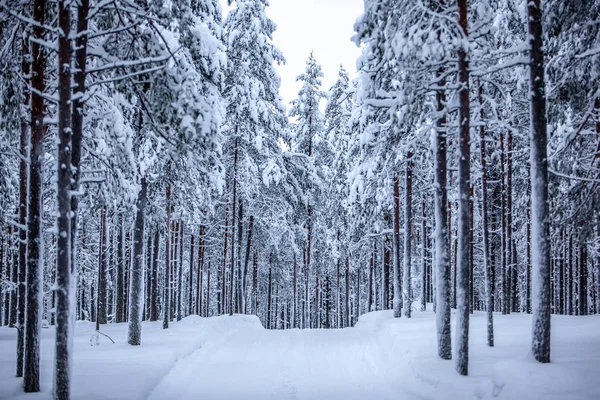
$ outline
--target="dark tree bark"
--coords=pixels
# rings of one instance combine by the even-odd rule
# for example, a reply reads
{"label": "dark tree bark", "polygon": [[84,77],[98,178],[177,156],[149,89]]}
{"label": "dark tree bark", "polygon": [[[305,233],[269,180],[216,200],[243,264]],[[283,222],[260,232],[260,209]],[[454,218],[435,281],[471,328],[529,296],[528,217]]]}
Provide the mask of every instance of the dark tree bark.
{"label": "dark tree bark", "polygon": [[233,186],[232,211],[232,221],[231,225],[232,235],[231,258],[231,271],[230,278],[229,299],[228,303],[229,311],[229,315],[232,316],[234,312],[234,295],[235,289],[234,289],[236,269],[235,258],[235,237],[237,202],[237,185],[238,151],[238,140],[237,137],[235,142],[234,157]]}
{"label": "dark tree bark", "polygon": [[270,253],[269,256],[269,263],[268,278],[267,301],[267,321],[266,325],[267,330],[272,328],[272,323],[271,325],[272,319],[271,313],[272,303],[272,253]]}
{"label": "dark tree bark", "polygon": [[176,309],[177,317],[177,321],[180,321],[183,317],[183,285],[183,255],[184,233],[184,224],[181,219],[177,224],[178,227],[177,248],[178,253],[177,258],[177,272],[178,276],[177,291],[177,304]]}
{"label": "dark tree bark", "polygon": [[[194,270],[194,250],[195,252],[194,245],[195,239],[192,233],[190,240],[190,251],[189,274],[189,282],[188,315],[192,315],[194,310],[193,308],[193,304],[194,282],[193,278],[194,274],[193,272]],[[200,276],[198,273],[198,281],[200,280]],[[197,293],[199,294],[199,290]]]}
{"label": "dark tree bark", "polygon": [[405,203],[404,238],[404,244],[403,248],[404,252],[403,279],[403,305],[405,317],[410,318],[412,309],[411,286],[412,243],[411,239],[412,233],[412,158],[413,154],[409,151],[407,154],[407,160],[405,188]]}
{"label": "dark tree bark", "polygon": [[[435,164],[435,210],[436,232],[435,248],[436,294],[436,319],[438,346],[438,355],[443,359],[449,360],[452,356],[450,321],[450,271],[448,250],[449,246],[449,240],[447,220],[447,207],[448,203],[446,181],[447,183],[447,138],[445,108],[446,98],[444,90],[437,90],[436,95],[437,109],[438,115],[436,123]],[[444,88],[445,82],[440,71],[437,75],[440,80],[439,86]]]}
{"label": "dark tree bark", "polygon": [[98,276],[98,285],[97,308],[97,320],[96,329],[99,330],[99,324],[107,324],[107,309],[106,305],[107,295],[107,279],[106,281],[107,266],[107,210],[105,205],[101,212],[101,222],[100,220],[101,227],[100,231],[99,252],[98,263],[99,261]]}
{"label": "dark tree bark", "polygon": [[350,327],[350,273],[350,269],[349,258],[347,254],[346,256],[346,268],[345,279],[346,299],[345,297],[346,303],[346,307],[345,313],[346,311],[345,320],[345,327]]}
{"label": "dark tree bark", "polygon": [[[472,266],[470,262],[470,248],[471,242],[469,197],[470,197],[470,112],[469,85],[469,67],[467,49],[461,46],[458,51],[459,103],[459,160],[458,164],[459,184],[458,223],[458,237],[457,288],[458,293],[457,304],[457,357],[456,368],[460,375],[468,375],[469,348],[468,343],[469,339],[470,291],[470,276],[472,272]],[[465,39],[468,38],[467,0],[457,0],[459,15],[459,24]]]}
{"label": "dark tree bark", "polygon": [[400,205],[399,182],[399,177],[394,175],[393,192],[394,200],[393,233],[393,268],[394,290],[393,299],[394,317],[397,318],[401,317],[402,313],[402,275],[400,263]]}
{"label": "dark tree bark", "polygon": [[[18,216],[19,226],[18,231],[19,235],[18,252],[18,283],[17,290],[18,296],[17,343],[16,377],[23,377],[23,369],[25,346],[25,330],[26,288],[27,260],[26,255],[29,226],[26,227],[27,219],[27,178],[27,166],[29,127],[27,115],[30,99],[29,82],[27,78],[30,73],[28,34],[24,32],[22,43],[22,73],[25,80],[22,93],[23,97],[21,130],[20,135],[20,146],[19,151],[20,155],[19,168],[19,195]],[[39,214],[33,217],[38,223],[38,227],[30,227],[36,231],[31,233],[36,242],[32,245],[43,247],[38,242],[41,238],[39,225],[40,221],[40,207],[33,211]],[[37,281],[42,278],[38,276],[40,264],[36,264],[40,260],[38,248],[37,255],[34,259],[36,263],[33,277],[35,281],[33,292],[38,291]],[[25,380],[25,387],[35,386],[39,392],[39,375]],[[33,187],[32,194],[39,197],[41,188]],[[40,304],[36,302],[38,295],[30,305],[39,309]],[[37,335],[37,331],[27,331],[33,335]],[[34,381],[32,386],[27,384],[30,380]],[[32,310],[35,316],[40,311]],[[29,340],[37,340],[32,337],[28,337]],[[39,206],[41,201],[37,198]],[[32,351],[37,350],[33,346]]]}
{"label": "dark tree bark", "polygon": [[[242,273],[241,284],[242,313],[247,313],[247,307],[246,303],[247,297],[247,287],[246,289],[247,281],[248,269],[252,239],[253,230],[254,222],[254,217],[252,214],[249,218],[249,221],[247,235],[245,256],[244,261],[244,265]],[[294,289],[293,287],[294,295],[294,301],[296,298],[296,259],[294,253]],[[241,229],[240,232],[241,235]],[[295,313],[295,307],[294,310]]]}
{"label": "dark tree bark", "polygon": [[504,132],[500,132],[501,161],[501,176],[500,180],[501,206],[501,267],[502,296],[501,298],[502,306],[502,314],[506,316],[510,311],[509,303],[507,271],[509,263],[507,259],[507,226],[506,219],[507,215],[506,182],[505,183],[506,175],[505,171],[506,165],[506,156],[504,136]]}
{"label": "dark tree bark", "polygon": [[427,293],[427,274],[426,251],[426,242],[427,238],[426,229],[426,202],[425,197],[422,199],[421,228],[421,311],[426,311]]}
{"label": "dark tree bark", "polygon": [[385,236],[384,244],[383,267],[383,291],[382,295],[383,301],[383,309],[386,310],[390,308],[390,273],[391,243],[390,236],[389,234]]}
{"label": "dark tree bark", "polygon": [[226,305],[226,266],[227,262],[228,242],[229,211],[229,207],[226,207],[225,212],[225,219],[224,242],[222,263],[221,282],[221,289],[219,309],[219,314],[224,314],[227,312]]}
{"label": "dark tree bark", "polygon": [[578,287],[579,291],[578,295],[579,301],[579,316],[588,315],[588,295],[587,291],[588,283],[587,253],[587,246],[585,238],[581,238],[579,260],[580,258],[579,281]]}
{"label": "dark tree bark", "polygon": [[[71,330],[70,302],[71,280],[71,198],[70,194],[71,186],[71,136],[72,132],[71,91],[72,72],[70,67],[72,50],[70,37],[71,21],[70,3],[64,0],[58,0],[58,24],[59,28],[58,41],[58,90],[59,94],[58,113],[58,146],[57,169],[57,212],[58,216],[57,225],[58,232],[57,241],[56,294],[57,292],[56,318],[57,322],[54,373],[54,399],[59,400],[68,400],[70,396],[70,390]],[[37,11],[38,1],[34,5],[34,19],[39,20],[35,14],[44,11],[44,6],[40,5]],[[33,51],[35,61],[36,52]]]}
{"label": "dark tree bark", "polygon": [[[144,241],[145,211],[147,200],[147,185],[146,178],[142,176],[140,182],[140,191],[138,195],[136,207],[136,216],[134,229],[132,266],[130,276],[130,290],[128,320],[128,344],[136,346],[141,344],[142,315],[144,299],[143,291],[144,261]],[[139,120],[141,125],[142,119],[141,114]]]}
{"label": "dark tree bark", "polygon": [[[45,59],[43,50],[38,42],[33,42],[31,48],[31,59],[33,63],[33,67],[26,62],[23,69],[31,73],[31,84],[34,91],[31,95],[31,129],[29,141],[29,174],[28,205],[21,204],[20,215],[20,225],[28,224],[26,234],[21,228],[20,262],[22,270],[25,265],[26,280],[27,284],[26,306],[27,312],[24,337],[19,335],[27,344],[23,360],[24,388],[25,392],[38,392],[40,388],[39,380],[40,368],[40,346],[43,273],[43,235],[42,231],[43,201],[42,185],[43,179],[43,160],[44,156],[43,141],[45,130],[43,119],[44,115],[44,99],[40,94],[44,92]],[[35,1],[33,5],[33,19],[41,25],[45,24],[45,6],[44,1]],[[45,32],[41,26],[34,26],[33,31],[34,38],[42,40]],[[21,300],[25,300],[25,293],[21,293]],[[20,182],[27,184],[27,177]],[[23,52],[29,52],[24,44]],[[26,90],[26,102],[30,94]],[[28,247],[23,249],[25,239]],[[68,116],[61,113],[65,121]],[[26,167],[21,164],[20,169]],[[27,216],[26,221],[21,218]],[[61,141],[65,138],[61,135]],[[25,316],[21,314],[23,321]]]}
{"label": "dark tree bark", "polygon": [[[171,206],[170,202],[171,192],[171,187],[169,182],[167,182],[166,189],[166,225],[165,240],[165,272],[164,274],[165,278],[163,300],[163,321],[162,328],[168,330],[169,326],[171,306],[170,302],[171,292],[171,281],[170,270],[171,260],[170,256],[171,222]],[[169,179],[169,175],[167,170],[167,179]]]}
{"label": "dark tree bark", "polygon": [[253,293],[254,303],[253,311],[257,316],[258,314],[258,256],[256,251],[254,252],[253,263]]}
{"label": "dark tree bark", "polygon": [[528,314],[531,314],[532,310],[531,299],[531,276],[532,272],[531,247],[531,216],[530,207],[531,203],[529,203],[527,213],[527,224],[526,228],[527,240],[527,265],[526,300],[527,304],[526,306]]}
{"label": "dark tree bark", "polygon": [[373,298],[373,260],[374,252],[372,252],[369,264],[369,274],[368,291],[367,308],[367,312],[374,311]]}
{"label": "dark tree bark", "polygon": [[158,267],[159,254],[160,238],[160,232],[158,228],[154,233],[153,253],[152,262],[152,282],[151,289],[150,312],[150,321],[157,321],[159,312],[158,305],[159,290]]}
{"label": "dark tree bark", "polygon": [[116,277],[116,301],[115,320],[117,323],[121,323],[125,321],[124,314],[124,261],[124,226],[123,215],[119,214],[118,231],[119,229],[117,240],[117,254]]}
{"label": "dark tree bark", "polygon": [[[491,270],[490,261],[490,249],[488,211],[487,169],[487,159],[485,131],[485,127],[482,123],[480,127],[480,145],[481,165],[482,199],[481,203],[482,211],[482,228],[483,250],[483,264],[485,279],[486,310],[487,324],[487,343],[490,347],[494,346],[493,312],[494,302],[494,298]],[[483,109],[482,88],[483,87],[479,86],[479,92],[480,114],[481,120],[485,121],[485,114]]]}
{"label": "dark tree bark", "polygon": [[548,176],[547,141],[546,102],[544,68],[544,57],[541,0],[530,0],[527,5],[528,17],[528,26],[530,45],[530,72],[531,118],[532,128],[530,134],[532,205],[532,238],[534,242],[532,251],[533,289],[533,326],[532,351],[535,358],[538,362],[546,363],[550,361],[550,246]]}
{"label": "dark tree bark", "polygon": [[[204,315],[202,311],[203,309],[203,268],[204,262],[205,240],[204,238],[206,229],[205,225],[201,225],[200,230],[198,242],[198,261],[197,286],[196,313],[201,316]],[[208,282],[207,287],[207,293],[210,287],[210,282]],[[210,274],[210,269],[207,273]]]}

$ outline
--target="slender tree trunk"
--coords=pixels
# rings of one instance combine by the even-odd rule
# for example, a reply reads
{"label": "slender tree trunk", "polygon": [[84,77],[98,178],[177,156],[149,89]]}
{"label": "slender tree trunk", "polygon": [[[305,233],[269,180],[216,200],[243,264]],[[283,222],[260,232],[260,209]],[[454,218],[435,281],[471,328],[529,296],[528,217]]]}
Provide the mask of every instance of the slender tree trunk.
{"label": "slender tree trunk", "polygon": [[[133,258],[130,276],[130,288],[129,307],[128,344],[136,346],[141,344],[142,313],[144,300],[143,292],[144,284],[143,280],[144,274],[144,239],[145,211],[147,200],[147,186],[146,179],[143,175],[140,182],[141,189],[138,195],[136,210],[136,215],[133,244]],[[142,121],[140,114],[140,126]]]}
{"label": "slender tree trunk", "polygon": [[412,277],[411,266],[412,262],[411,255],[412,248],[411,244],[412,228],[412,158],[413,154],[409,151],[407,154],[407,161],[405,195],[405,210],[404,233],[404,245],[403,286],[403,291],[404,313],[405,317],[410,318],[411,316],[412,303],[411,292],[411,281]]}
{"label": "slender tree trunk", "polygon": [[[438,355],[443,359],[449,360],[452,356],[450,321],[450,271],[448,250],[449,246],[448,241],[447,208],[448,201],[447,196],[447,134],[445,110],[446,97],[444,90],[437,90],[436,97],[438,118],[436,122],[435,157],[435,220],[436,224],[435,241],[435,259],[436,283],[435,287],[436,293],[436,320],[438,347]],[[437,75],[440,80],[439,86],[444,88],[445,82],[440,71]]]}
{"label": "slender tree trunk", "polygon": [[383,301],[383,309],[386,310],[390,308],[390,271],[390,262],[391,254],[390,250],[391,246],[390,236],[386,234],[384,242],[383,268],[383,295],[382,293]]}
{"label": "slender tree trunk", "polygon": [[[291,320],[292,321],[291,325],[294,329],[298,327],[297,322],[297,304],[298,306],[297,299],[297,257],[294,251],[293,260],[293,305]],[[338,261],[338,271],[339,269],[339,259]]]}
{"label": "slender tree trunk", "polygon": [[426,311],[427,295],[427,274],[426,251],[426,242],[427,238],[426,229],[426,200],[423,196],[422,203],[422,208],[421,235],[421,311]]}
{"label": "slender tree trunk", "polygon": [[[202,314],[203,306],[203,269],[205,253],[205,238],[206,227],[201,224],[199,237],[198,242],[198,270],[197,291],[197,295],[196,306],[197,314],[201,316],[206,314]],[[210,282],[208,282],[207,287],[207,292],[208,294]],[[210,274],[210,269],[207,273]]]}
{"label": "slender tree trunk", "polygon": [[347,254],[346,256],[346,273],[345,277],[346,299],[346,304],[345,327],[350,327],[350,271],[349,258]]}
{"label": "slender tree trunk", "polygon": [[507,161],[506,212],[506,235],[508,248],[506,250],[508,254],[507,275],[507,312],[516,311],[516,304],[513,287],[514,286],[514,279],[516,279],[516,258],[514,253],[512,213],[512,169],[513,151],[512,147],[513,139],[512,130],[509,128],[507,135]]}
{"label": "slender tree trunk", "polygon": [[399,178],[396,174],[394,178],[393,188],[394,204],[393,229],[393,257],[394,289],[393,299],[394,315],[395,319],[401,317],[402,313],[402,275],[400,263],[400,237],[399,233],[400,229],[400,205],[399,182]]}
{"label": "slender tree trunk", "polygon": [[226,314],[226,267],[227,261],[228,243],[228,239],[229,209],[230,208],[226,207],[225,214],[225,223],[223,255],[222,271],[221,276],[222,274],[222,282],[221,280],[222,285],[220,299],[220,307],[219,314]]}
{"label": "slender tree trunk", "polygon": [[105,261],[106,253],[107,221],[106,214],[106,205],[102,209],[100,219],[100,233],[98,251],[98,264],[97,287],[97,293],[96,330],[100,330],[100,324],[107,324],[106,305],[106,265]]}
{"label": "slender tree trunk", "polygon": [[157,321],[159,312],[158,307],[159,288],[158,263],[159,260],[160,232],[158,228],[154,233],[153,253],[152,264],[152,281],[151,290],[152,292],[150,304],[150,321]]}
{"label": "slender tree trunk", "polygon": [[[194,283],[193,277],[194,273],[193,274],[194,266],[194,245],[195,239],[192,233],[190,240],[190,250],[189,273],[189,287],[188,294],[189,292],[188,303],[188,307],[187,314],[192,315],[194,310],[193,305]],[[198,282],[200,279],[200,275],[198,274]],[[199,290],[197,293],[199,294]]]}
{"label": "slender tree trunk", "polygon": [[[481,203],[482,211],[482,228],[483,250],[483,265],[485,277],[486,310],[487,324],[487,343],[490,347],[494,346],[493,310],[494,306],[493,280],[491,275],[490,254],[488,211],[487,169],[487,155],[486,148],[485,127],[482,123],[480,127],[480,143],[481,165],[482,199]],[[479,85],[479,93],[480,113],[481,121],[485,121],[485,116],[483,108],[482,87]]]}
{"label": "slender tree trunk", "polygon": [[530,204],[529,202],[527,212],[527,224],[526,228],[527,242],[527,260],[526,293],[526,311],[529,315],[532,311],[531,302],[531,277],[532,273],[531,252],[531,219]]}
{"label": "slender tree trunk", "polygon": [[507,229],[506,218],[507,214],[506,209],[506,185],[505,181],[506,177],[505,169],[506,163],[506,155],[504,139],[504,132],[500,132],[501,161],[501,176],[500,180],[501,204],[501,273],[502,291],[501,304],[502,314],[505,315],[509,313],[508,301],[509,297],[508,296],[507,265],[509,264],[507,261]]}
{"label": "slender tree trunk", "polygon": [[[460,375],[468,375],[469,346],[470,284],[470,276],[472,272],[472,266],[470,262],[470,248],[471,242],[469,197],[470,197],[470,111],[469,86],[469,68],[467,50],[463,45],[458,51],[459,100],[460,104],[459,113],[460,128],[459,133],[459,160],[458,165],[459,177],[458,228],[458,261],[456,268],[458,273],[457,282],[458,287],[456,332],[457,348],[457,357],[456,368]],[[459,15],[459,24],[466,41],[468,37],[467,0],[457,0]]]}
{"label": "slender tree trunk", "polygon": [[180,321],[183,317],[183,265],[183,255],[184,233],[184,224],[181,219],[178,223],[178,237],[177,241],[178,245],[177,268],[178,275],[177,294],[177,304],[176,308],[177,316],[177,321]]}
{"label": "slender tree trunk", "polygon": [[267,305],[267,321],[266,325],[267,330],[272,328],[272,323],[271,325],[272,319],[271,313],[272,303],[272,254],[273,253],[269,254],[269,268],[268,272]]}
{"label": "slender tree trunk", "polygon": [[[71,21],[70,3],[64,0],[58,0],[58,24],[59,28],[58,41],[58,90],[59,94],[58,115],[57,199],[57,227],[58,231],[57,244],[56,291],[57,295],[56,316],[57,321],[54,372],[54,385],[53,392],[55,400],[68,400],[70,396],[70,366],[73,328],[70,315],[71,265],[71,200],[70,192],[71,186],[71,136],[72,132],[71,97],[71,54],[72,50],[70,37]],[[43,22],[44,5],[39,5],[34,3],[34,20]],[[34,60],[42,57],[40,48],[32,50]],[[42,126],[32,129],[32,137],[38,134],[37,130],[43,131]],[[41,159],[43,152],[36,154],[32,148],[32,157],[37,156]],[[41,38],[44,34],[41,32],[33,36]],[[34,184],[34,179],[30,175],[30,183]],[[34,125],[41,124],[42,121],[36,121]],[[36,76],[39,71],[34,71]]]}
{"label": "slender tree trunk", "polygon": [[[254,217],[252,214],[249,218],[249,221],[247,235],[246,247],[242,277],[241,281],[242,283],[241,289],[242,309],[242,313],[247,313],[247,307],[246,303],[247,297],[247,281],[248,269],[249,263],[253,229],[254,223]],[[294,301],[296,298],[296,258],[294,253]],[[295,305],[294,307],[294,314],[295,312]]]}
{"label": "slender tree trunk", "polygon": [[369,264],[369,276],[368,291],[367,312],[374,311],[373,300],[373,258],[374,252],[372,252]]}
{"label": "slender tree trunk", "polygon": [[[309,284],[310,270],[312,242],[312,207],[310,202],[307,207],[308,218],[307,225],[307,237],[306,260],[306,291],[305,295],[306,299],[306,327],[310,328],[311,324],[310,299],[310,295],[308,287]],[[312,147],[312,140],[311,145]]]}
{"label": "slender tree trunk", "polygon": [[[162,329],[169,329],[170,314],[171,306],[170,302],[171,294],[171,278],[170,270],[171,260],[170,255],[171,223],[171,206],[170,202],[171,192],[171,187],[169,182],[167,182],[166,189],[166,197],[165,201],[166,207],[166,216],[165,249],[165,273],[164,271],[165,278],[163,300],[163,322]],[[168,172],[169,168],[167,165],[167,172],[166,174],[168,180],[169,178],[169,174]]]}
{"label": "slender tree trunk", "polygon": [[235,291],[236,299],[235,303],[236,307],[236,313],[243,313],[243,305],[244,301],[242,300],[244,287],[242,281],[243,281],[242,258],[243,226],[243,200],[240,199],[239,204],[238,218],[237,241],[236,240],[237,248],[236,271],[236,293]]}
{"label": "slender tree trunk", "polygon": [[254,298],[253,304],[254,302],[253,310],[256,315],[258,315],[258,256],[256,251],[254,252],[253,263],[253,300]]}
{"label": "slender tree trunk", "polygon": [[[233,188],[232,209],[232,221],[231,225],[232,235],[231,258],[231,273],[230,277],[229,300],[229,315],[232,316],[234,312],[234,296],[235,288],[234,290],[235,276],[235,246],[235,237],[237,202],[237,184],[238,150],[238,139],[236,138],[234,154]],[[236,130],[237,133],[237,127]]]}
{"label": "slender tree trunk", "polygon": [[[19,166],[19,194],[18,217],[19,224],[18,233],[19,238],[18,247],[18,276],[17,297],[18,301],[17,318],[17,348],[16,377],[23,376],[23,368],[25,348],[25,330],[28,334],[27,341],[33,341],[34,346],[29,349],[36,352],[35,345],[39,340],[33,336],[39,335],[39,330],[29,330],[25,325],[26,296],[27,252],[27,240],[28,232],[36,242],[31,244],[36,247],[41,239],[39,224],[40,220],[40,207],[32,211],[38,215],[31,215],[38,223],[37,227],[27,226],[27,198],[28,194],[27,179],[28,140],[30,127],[27,114],[29,110],[30,94],[28,77],[30,73],[28,34],[24,30],[22,44],[22,74],[25,79],[22,92],[23,98],[19,153],[20,157]],[[39,357],[34,357],[33,376],[27,376],[24,381],[25,391],[39,391]],[[30,269],[32,276],[34,285],[28,290],[33,294],[39,290],[38,282],[41,278],[39,274],[40,269],[37,261],[41,261],[39,247],[36,255],[34,255],[34,269]],[[36,317],[39,312],[40,304],[37,295],[31,298],[32,302],[27,304],[35,309],[27,309]],[[31,189],[34,196],[40,197],[40,186]],[[31,321],[34,327],[37,321]],[[36,200],[41,203],[40,199],[31,199]],[[29,232],[29,228],[34,230]],[[35,354],[29,354],[30,357]]]}
{"label": "slender tree trunk", "polygon": [[548,183],[547,136],[546,108],[542,22],[542,13],[540,0],[530,0],[527,5],[530,46],[531,123],[530,142],[531,161],[532,237],[534,241],[532,251],[533,277],[533,326],[532,351],[535,358],[538,362],[546,363],[550,361],[550,265],[549,219],[550,219]]}
{"label": "slender tree trunk", "polygon": [[587,280],[588,276],[587,269],[587,246],[585,238],[580,238],[580,260],[579,287],[579,291],[578,295],[579,301],[579,316],[588,315],[588,297],[587,288],[588,284]]}
{"label": "slender tree trunk", "polygon": [[125,321],[124,314],[124,267],[125,259],[124,255],[125,251],[124,246],[124,218],[122,214],[119,215],[118,229],[119,229],[117,241],[117,245],[118,249],[117,254],[116,279],[116,303],[115,320],[117,323],[121,323]]}

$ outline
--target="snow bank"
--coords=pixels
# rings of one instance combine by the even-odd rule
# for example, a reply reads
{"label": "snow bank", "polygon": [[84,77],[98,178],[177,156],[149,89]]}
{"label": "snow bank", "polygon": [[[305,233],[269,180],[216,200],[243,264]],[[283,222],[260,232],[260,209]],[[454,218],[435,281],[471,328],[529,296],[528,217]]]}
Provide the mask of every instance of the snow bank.
{"label": "snow bank", "polygon": [[[101,327],[101,331],[111,337],[117,343],[113,344],[100,334],[100,345],[91,346],[91,339],[95,332],[95,324],[87,322],[78,321],[75,330],[72,399],[145,399],[165,375],[180,361],[202,347],[217,343],[236,331],[247,329],[263,329],[257,316],[234,315],[209,318],[191,316],[171,324],[169,329],[163,330],[161,321],[153,322],[144,322],[142,328],[142,345],[134,347],[127,344],[127,324],[109,324]],[[55,329],[51,327],[42,331],[41,352],[41,394],[24,394],[22,390],[22,379],[14,377],[16,350],[16,329],[1,327],[0,332],[0,399],[51,399]]]}
{"label": "snow bank", "polygon": [[[454,371],[454,362],[441,360],[436,353],[435,315],[431,312],[414,311],[412,319],[394,319],[392,310],[362,315],[355,327],[336,330],[298,330],[276,331],[263,329],[257,317],[240,315],[205,318],[194,316],[173,323],[168,330],[161,329],[161,322],[143,323],[142,346],[136,347],[127,346],[127,324],[104,325],[104,332],[117,341],[114,345],[101,335],[99,346],[90,346],[90,339],[94,333],[94,324],[79,322],[76,327],[74,360],[73,399],[162,399],[257,400],[275,399],[330,400],[465,399],[590,400],[600,399],[600,388],[597,384],[600,368],[600,316],[578,317],[552,316],[552,363],[543,365],[534,361],[530,355],[531,316],[523,314],[494,315],[496,347],[490,348],[486,346],[486,315],[476,311],[471,318],[470,339],[470,376],[461,377]],[[16,329],[0,328],[0,399],[50,399],[54,329],[44,329],[42,343],[42,393],[25,395],[20,387],[22,380],[14,377]]]}
{"label": "snow bank", "polygon": [[[496,346],[491,348],[486,345],[486,325],[485,312],[476,312],[471,316],[470,337],[470,377],[459,377],[454,369],[454,361],[444,361],[437,357],[435,330],[435,320],[432,312],[414,312],[412,319],[394,319],[392,310],[362,315],[355,328],[368,330],[374,333],[371,349],[392,376],[401,381],[402,387],[411,391],[415,398],[446,399],[475,399],[582,400],[600,399],[600,388],[596,384],[600,371],[600,315],[586,317],[552,316],[552,353],[551,364],[539,364],[530,354],[531,316],[526,314],[503,315],[494,313]],[[455,311],[452,310],[452,334],[454,335]]]}

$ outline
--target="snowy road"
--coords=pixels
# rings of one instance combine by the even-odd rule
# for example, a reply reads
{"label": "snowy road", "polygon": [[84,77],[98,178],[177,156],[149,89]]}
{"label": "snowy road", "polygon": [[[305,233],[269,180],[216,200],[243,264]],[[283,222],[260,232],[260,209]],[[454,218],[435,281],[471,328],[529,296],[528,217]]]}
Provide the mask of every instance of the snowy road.
{"label": "snowy road", "polygon": [[[203,398],[214,400],[244,399],[248,400],[261,399],[365,399],[365,392],[373,399],[402,399],[397,388],[390,387],[390,377],[383,371],[378,370],[378,361],[372,345],[372,331],[364,329],[322,330],[292,330],[282,331],[259,329],[239,330],[217,346],[202,348],[180,362],[156,387],[149,399],[156,400],[167,398],[180,399],[196,399],[200,393]],[[406,398],[417,398],[413,395]]]}

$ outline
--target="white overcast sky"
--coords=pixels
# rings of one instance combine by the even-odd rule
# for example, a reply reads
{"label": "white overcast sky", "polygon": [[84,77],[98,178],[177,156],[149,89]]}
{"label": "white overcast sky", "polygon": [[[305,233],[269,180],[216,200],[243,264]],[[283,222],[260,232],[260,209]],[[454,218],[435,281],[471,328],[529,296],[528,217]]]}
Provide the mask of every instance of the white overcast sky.
{"label": "white overcast sky", "polygon": [[[340,64],[353,75],[356,70],[356,60],[361,52],[351,40],[354,22],[363,12],[363,0],[270,0],[270,5],[267,9],[267,15],[277,24],[277,29],[273,36],[273,42],[283,53],[287,61],[285,66],[276,67],[281,77],[281,93],[285,105],[289,110],[289,102],[296,97],[301,85],[296,81],[296,77],[304,71],[306,60],[312,50],[316,59],[321,64],[325,76],[323,80],[323,90],[327,91],[337,78]],[[227,13],[227,0],[220,0],[223,8],[224,18]]]}

